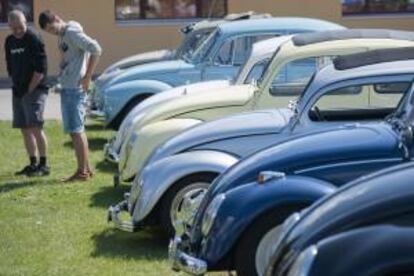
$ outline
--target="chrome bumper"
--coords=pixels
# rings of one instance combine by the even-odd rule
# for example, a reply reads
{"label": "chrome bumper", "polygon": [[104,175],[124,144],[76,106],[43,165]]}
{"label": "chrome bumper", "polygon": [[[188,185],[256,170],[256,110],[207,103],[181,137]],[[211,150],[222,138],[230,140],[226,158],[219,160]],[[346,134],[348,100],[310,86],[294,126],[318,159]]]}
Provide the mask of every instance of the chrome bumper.
{"label": "chrome bumper", "polygon": [[108,207],[108,215],[107,219],[109,223],[110,222],[112,221],[117,229],[128,232],[135,232],[139,230],[139,227],[130,220],[126,221],[121,220],[120,217],[120,213],[123,212],[127,212],[128,210],[128,204],[126,199],[118,204],[113,206]]}
{"label": "chrome bumper", "polygon": [[104,147],[104,154],[105,160],[112,162],[117,164],[119,161],[119,154],[113,149],[112,144],[112,139],[110,142],[105,144]]}
{"label": "chrome bumper", "polygon": [[100,110],[94,109],[90,109],[89,111],[88,109],[88,114],[91,118],[100,120],[104,121],[105,119],[105,112]]}
{"label": "chrome bumper", "polygon": [[189,254],[185,253],[180,249],[182,245],[181,238],[176,236],[173,240],[170,241],[169,250],[169,259],[173,270],[178,271],[182,271],[189,274],[194,275],[204,275],[207,271],[207,263],[204,261],[191,256]]}

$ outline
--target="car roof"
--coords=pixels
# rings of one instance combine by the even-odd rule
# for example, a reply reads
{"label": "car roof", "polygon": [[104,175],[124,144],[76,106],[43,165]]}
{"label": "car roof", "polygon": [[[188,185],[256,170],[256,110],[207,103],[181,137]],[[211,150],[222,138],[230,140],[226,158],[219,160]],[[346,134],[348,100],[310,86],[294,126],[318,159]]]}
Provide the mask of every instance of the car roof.
{"label": "car roof", "polygon": [[251,55],[261,54],[264,55],[271,54],[275,52],[277,48],[279,48],[281,44],[282,44],[290,39],[291,35],[283,35],[285,36],[280,36],[269,39],[264,40],[254,43],[252,48]]}
{"label": "car roof", "polygon": [[187,33],[191,31],[199,30],[204,29],[209,29],[214,28],[221,24],[225,23],[230,22],[245,20],[249,20],[263,18],[269,18],[273,17],[269,14],[265,13],[257,13],[253,11],[248,11],[250,12],[239,13],[229,14],[225,16],[225,17],[221,19],[211,20],[204,20],[194,23],[188,25],[182,28],[181,30],[183,33]]}
{"label": "car roof", "polygon": [[[381,62],[373,64],[361,66],[349,69],[341,70],[336,69],[334,64],[329,65],[317,72],[312,83],[308,89],[313,91],[320,88],[330,84],[348,80],[353,79],[360,79],[368,77],[374,77],[386,75],[407,75],[414,74],[414,56],[410,59]],[[402,51],[406,50],[403,46]]]}
{"label": "car roof", "polygon": [[317,19],[301,17],[275,17],[273,18],[267,18],[244,20],[238,21],[234,21],[219,25],[218,27],[222,33],[228,33],[228,34],[244,32],[249,32],[269,30],[269,31],[280,30],[312,30],[316,31],[321,30],[335,30],[344,29],[344,27],[335,23],[327,21]]}
{"label": "car roof", "polygon": [[376,39],[396,39],[414,41],[414,32],[404,31],[391,30],[387,29],[343,29],[345,30],[329,31],[324,31],[317,33],[308,33],[295,35],[292,40],[294,45],[299,47],[323,42],[339,40],[358,39]]}
{"label": "car roof", "polygon": [[335,59],[333,63],[336,70],[346,70],[374,64],[379,63],[395,61],[404,60],[414,60],[414,47],[402,47],[404,48],[381,49],[358,53],[344,56],[340,56]]}

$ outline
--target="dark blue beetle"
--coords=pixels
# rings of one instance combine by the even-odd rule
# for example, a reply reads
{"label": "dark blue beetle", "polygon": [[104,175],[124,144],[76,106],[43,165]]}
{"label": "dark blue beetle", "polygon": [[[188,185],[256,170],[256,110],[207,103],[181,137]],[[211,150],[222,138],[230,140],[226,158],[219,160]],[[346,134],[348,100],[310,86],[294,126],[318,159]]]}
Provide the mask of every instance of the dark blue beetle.
{"label": "dark blue beetle", "polygon": [[[275,245],[273,256],[270,260],[267,275],[286,275],[289,270],[302,271],[304,276],[313,271],[323,271],[323,268],[311,268],[314,259],[318,254],[314,251],[325,242],[320,242],[325,239],[344,232],[365,227],[384,224],[398,226],[414,227],[414,192],[413,188],[414,170],[414,162],[409,162],[361,178],[344,186],[331,195],[324,198],[302,213],[292,215],[281,228],[282,233]],[[347,266],[355,265],[364,271],[359,258],[346,259],[347,245],[342,244],[344,255],[340,257]],[[386,264],[386,260],[382,259],[386,253],[381,254],[381,249],[377,246],[378,250],[370,252],[377,257],[377,261]],[[367,241],[371,243],[377,242],[383,233],[379,232],[371,235]],[[353,247],[354,253],[364,250],[362,242],[359,246]],[[310,275],[339,275],[337,274],[315,274]],[[307,249],[316,244],[312,251]],[[400,254],[400,261],[404,261]],[[405,247],[400,244],[401,250]],[[308,251],[300,255],[304,250]],[[361,275],[352,273],[350,275]],[[393,275],[397,274],[389,272]]]}
{"label": "dark blue beetle", "polygon": [[347,276],[358,276],[403,275],[414,275],[414,228],[410,227],[402,227],[390,225],[379,225],[366,227],[344,232],[328,237],[309,247],[299,255],[289,271],[288,276],[317,276],[324,275]]}
{"label": "dark blue beetle", "polygon": [[[178,233],[170,246],[170,257],[174,268],[194,274],[202,274],[208,270],[231,270],[235,268],[239,275],[256,275],[264,272],[264,263],[271,252],[273,242],[279,235],[280,229],[274,228],[279,225],[292,213],[310,205],[318,199],[333,192],[337,187],[366,174],[410,160],[412,134],[410,124],[411,118],[413,86],[398,108],[385,122],[361,125],[351,124],[289,139],[277,145],[257,153],[239,162],[218,178],[214,182],[204,198],[196,215],[192,229],[186,233]],[[383,67],[396,67],[414,65],[413,61],[397,61],[373,65],[367,64],[384,62],[395,59],[414,58],[412,49],[408,52],[400,51],[388,56],[384,52],[374,57],[368,52],[339,58],[335,61],[335,67],[343,69],[345,74],[357,67],[365,66],[366,70]],[[356,80],[362,83],[368,80]],[[338,89],[343,87],[338,83]]]}

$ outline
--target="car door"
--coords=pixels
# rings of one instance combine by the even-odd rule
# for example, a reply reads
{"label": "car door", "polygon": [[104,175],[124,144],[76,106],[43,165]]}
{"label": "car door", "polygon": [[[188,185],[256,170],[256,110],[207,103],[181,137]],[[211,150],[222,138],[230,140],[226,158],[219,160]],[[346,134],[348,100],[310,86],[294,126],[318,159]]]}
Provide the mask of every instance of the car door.
{"label": "car door", "polygon": [[224,41],[216,52],[211,54],[212,55],[204,66],[202,74],[202,80],[209,80],[222,79],[233,80],[240,68],[246,61],[250,54],[253,44],[262,40],[277,36],[277,34],[252,34],[246,35],[228,38]]}

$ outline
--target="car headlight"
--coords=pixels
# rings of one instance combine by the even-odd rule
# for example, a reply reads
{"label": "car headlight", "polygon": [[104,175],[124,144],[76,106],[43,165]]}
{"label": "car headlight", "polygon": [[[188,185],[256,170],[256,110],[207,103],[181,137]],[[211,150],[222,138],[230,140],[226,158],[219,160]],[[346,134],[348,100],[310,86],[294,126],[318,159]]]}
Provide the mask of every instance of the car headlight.
{"label": "car headlight", "polygon": [[313,246],[309,247],[298,256],[289,271],[288,276],[305,276],[309,275],[313,263],[316,257],[318,252],[317,248],[314,244]]}
{"label": "car headlight", "polygon": [[208,235],[213,225],[215,219],[217,215],[219,209],[226,198],[225,194],[218,194],[212,201],[207,208],[204,215],[202,223],[202,232],[204,236]]}

